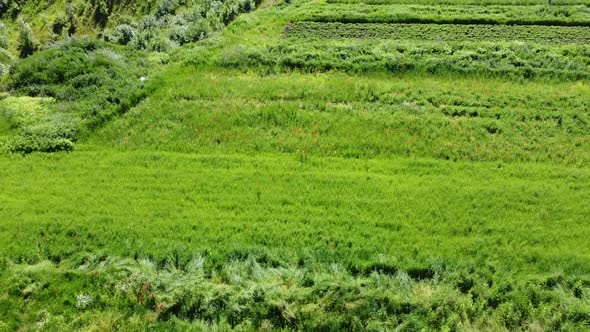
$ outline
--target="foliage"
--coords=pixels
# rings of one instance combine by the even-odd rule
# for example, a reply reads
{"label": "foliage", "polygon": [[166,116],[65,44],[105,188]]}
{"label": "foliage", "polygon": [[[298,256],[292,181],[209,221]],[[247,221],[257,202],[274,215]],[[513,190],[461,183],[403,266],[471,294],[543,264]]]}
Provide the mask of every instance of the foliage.
{"label": "foliage", "polygon": [[519,42],[483,42],[475,43],[453,42],[432,42],[350,39],[292,39],[267,47],[245,47],[241,46],[229,47],[214,55],[202,53],[187,61],[198,66],[212,62],[215,66],[239,68],[272,68],[269,70],[298,70],[306,72],[323,72],[331,70],[338,70],[354,73],[384,72],[397,74],[413,72],[442,75],[464,75],[478,77],[502,77],[516,79],[553,78],[559,80],[570,80],[589,79],[589,65],[587,61],[590,52],[588,45],[568,45],[550,46]]}
{"label": "foliage", "polygon": [[[124,327],[141,317],[142,326],[169,329],[189,324],[222,324],[228,327],[361,330],[373,328],[460,329],[464,327],[518,330],[537,323],[549,330],[582,329],[588,321],[588,267],[583,249],[589,235],[585,225],[589,207],[576,201],[588,195],[590,173],[585,169],[528,164],[449,162],[431,159],[398,158],[366,160],[312,157],[303,162],[291,155],[271,154],[267,155],[187,154],[143,151],[122,153],[104,149],[92,151],[86,149],[70,154],[0,157],[1,210],[0,251],[3,265],[0,277],[0,317],[12,330],[32,326],[47,316],[54,329],[88,328],[113,314]],[[91,299],[82,307],[78,304],[81,295]]]}
{"label": "foliage", "polygon": [[315,4],[313,5],[304,5],[293,11],[296,20],[320,22],[363,23],[412,23],[435,24],[486,24],[519,25],[580,26],[590,26],[590,6],[581,5],[564,7],[530,6],[450,6],[442,5],[438,6],[426,5],[364,6],[344,4]]}
{"label": "foliage", "polygon": [[0,115],[8,121],[14,130],[18,130],[19,134],[13,137],[4,138],[3,149],[9,152],[16,153],[29,153],[37,151],[46,152],[64,151],[69,151],[73,149],[74,143],[78,140],[79,130],[79,121],[67,114],[61,114],[51,111],[56,101],[51,98],[7,97],[0,101]]}
{"label": "foliage", "polygon": [[286,36],[293,38],[318,39],[377,39],[408,40],[442,42],[454,41],[455,42],[465,40],[467,35],[470,42],[516,41],[554,45],[559,44],[577,44],[586,45],[590,44],[590,35],[587,27],[536,26],[479,25],[425,24],[398,24],[358,23],[354,24],[340,23],[296,22],[286,26]]}
{"label": "foliage", "polygon": [[0,78],[4,77],[5,75],[9,73],[10,66],[15,62],[14,56],[6,49],[8,46],[8,40],[4,34],[5,30],[4,26],[0,24]]}
{"label": "foliage", "polygon": [[261,1],[243,0],[231,0],[207,2],[201,2],[197,5],[186,8],[180,5],[184,2],[169,0],[160,1],[154,13],[130,24],[125,23],[106,31],[104,38],[108,41],[128,45],[138,49],[162,52],[184,44],[198,41],[208,37],[210,33],[219,30],[232,21],[241,13],[254,10]]}
{"label": "foliage", "polygon": [[21,58],[25,58],[31,55],[36,51],[37,47],[36,43],[33,39],[32,30],[29,24],[19,17],[18,24],[18,43],[17,48],[19,52],[19,55]]}
{"label": "foliage", "polygon": [[[49,97],[58,102],[50,108],[43,108],[44,112],[37,111],[38,107],[31,107],[30,103],[39,100],[38,105],[46,105],[46,99],[10,98],[4,101],[7,117],[14,127],[19,129],[23,137],[15,139],[9,150],[19,152],[48,151],[59,150],[60,146],[69,151],[80,134],[88,128],[95,128],[116,115],[124,112],[143,98],[142,83],[139,78],[141,68],[129,58],[125,58],[114,50],[99,42],[79,40],[71,42],[41,52],[16,64],[12,69],[7,86],[15,93],[26,96]],[[59,140],[54,145],[53,140]]]}

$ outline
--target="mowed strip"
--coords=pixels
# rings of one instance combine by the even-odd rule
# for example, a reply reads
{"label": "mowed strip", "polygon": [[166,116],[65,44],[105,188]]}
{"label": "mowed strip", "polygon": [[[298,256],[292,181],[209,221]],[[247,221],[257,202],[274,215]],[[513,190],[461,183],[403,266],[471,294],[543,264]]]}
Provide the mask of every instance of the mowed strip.
{"label": "mowed strip", "polygon": [[578,26],[590,26],[590,7],[585,5],[554,7],[549,7],[545,5],[535,6],[490,6],[456,5],[447,6],[441,5],[375,5],[351,4],[306,4],[292,11],[297,21],[333,22],[350,23],[423,23],[446,24],[487,24],[520,25]]}
{"label": "mowed strip", "polygon": [[580,44],[585,45],[590,44],[590,29],[586,27],[540,26],[477,25],[431,24],[393,24],[371,23],[329,23],[307,22],[295,22],[288,25],[285,29],[285,33],[288,37],[295,38],[328,39],[382,39],[432,41],[519,41],[554,44]]}

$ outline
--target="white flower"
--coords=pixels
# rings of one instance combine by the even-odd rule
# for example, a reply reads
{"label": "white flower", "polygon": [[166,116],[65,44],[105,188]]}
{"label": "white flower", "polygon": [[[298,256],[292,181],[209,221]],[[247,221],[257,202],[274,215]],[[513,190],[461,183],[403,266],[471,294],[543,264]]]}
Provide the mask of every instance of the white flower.
{"label": "white flower", "polygon": [[90,295],[84,294],[79,294],[76,298],[76,307],[80,309],[83,309],[87,307],[92,302],[92,298]]}

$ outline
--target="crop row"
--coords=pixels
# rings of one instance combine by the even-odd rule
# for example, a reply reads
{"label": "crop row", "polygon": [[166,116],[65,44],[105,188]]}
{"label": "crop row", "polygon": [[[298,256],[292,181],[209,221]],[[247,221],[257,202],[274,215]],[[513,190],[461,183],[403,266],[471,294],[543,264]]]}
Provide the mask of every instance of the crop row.
{"label": "crop row", "polygon": [[357,39],[361,38],[376,39],[449,41],[521,41],[558,44],[579,44],[586,45],[590,44],[590,30],[585,27],[541,26],[474,25],[457,25],[417,24],[341,23],[295,22],[288,25],[285,30],[287,36],[293,38],[324,39]]}
{"label": "crop row", "polygon": [[373,40],[360,39],[356,40],[332,40],[326,39],[316,40],[292,38],[275,47],[250,48],[239,46],[228,49],[218,56],[212,58],[196,57],[190,61],[198,63],[215,61],[215,65],[244,68],[252,67],[261,68],[279,68],[294,69],[309,72],[333,70],[342,70],[348,72],[388,72],[392,73],[409,72],[424,72],[432,74],[445,74],[449,73],[473,75],[486,75],[519,78],[543,77],[557,79],[590,79],[590,48],[586,45],[554,45],[530,44],[519,42],[484,42],[472,43],[452,42],[440,43],[407,41]]}
{"label": "crop row", "polygon": [[590,7],[581,5],[575,6],[550,7],[544,6],[477,6],[459,5],[455,6],[401,5],[394,5],[372,6],[344,4],[314,4],[307,6],[302,6],[294,11],[296,21],[334,22],[349,23],[425,23],[448,24],[492,24],[515,25],[544,25],[567,26],[590,26]]}
{"label": "crop row", "polygon": [[[543,5],[547,5],[547,0],[326,0],[327,3],[334,4],[361,4],[373,5],[396,4],[413,4],[436,5],[471,5],[484,6],[497,5],[520,6]],[[590,5],[590,0],[553,0],[551,6],[587,5]]]}

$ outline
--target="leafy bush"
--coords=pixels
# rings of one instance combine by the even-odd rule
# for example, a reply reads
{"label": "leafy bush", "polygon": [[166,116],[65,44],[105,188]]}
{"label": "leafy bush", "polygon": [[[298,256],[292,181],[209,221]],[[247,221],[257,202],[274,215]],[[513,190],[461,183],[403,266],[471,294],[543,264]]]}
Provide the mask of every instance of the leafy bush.
{"label": "leafy bush", "polygon": [[72,151],[74,148],[74,144],[71,140],[58,138],[51,138],[40,135],[22,135],[18,136],[12,137],[2,144],[4,145],[3,149],[7,152],[12,153],[22,153],[26,154],[36,152],[46,152],[48,153],[62,151]]}
{"label": "leafy bush", "polygon": [[38,151],[45,152],[52,152],[64,150],[69,151],[73,149],[74,143],[79,139],[80,123],[74,115],[55,112],[54,108],[56,104],[54,99],[50,98],[16,97],[8,97],[0,101],[0,114],[4,117],[11,123],[12,127],[19,130],[18,135],[10,138],[4,142],[4,150],[15,153],[29,153]]}
{"label": "leafy bush", "polygon": [[139,65],[101,42],[76,40],[57,47],[40,52],[20,62],[11,69],[11,75],[7,81],[8,87],[13,93],[30,97],[6,98],[0,105],[5,116],[20,132],[20,136],[9,142],[8,149],[13,152],[19,152],[71,150],[74,144],[85,129],[97,127],[115,115],[124,112],[140,101],[144,97],[143,84],[139,79],[141,69]]}
{"label": "leafy bush", "polygon": [[254,10],[259,4],[260,0],[232,0],[205,2],[192,4],[188,9],[182,1],[170,0],[162,0],[153,14],[144,16],[140,19],[131,21],[106,30],[104,34],[105,40],[123,45],[128,45],[136,49],[154,51],[165,51],[187,43],[198,41],[207,37],[213,32],[221,29],[235,19],[240,13]]}
{"label": "leafy bush", "polygon": [[129,24],[123,24],[118,26],[105,35],[105,41],[111,42],[122,45],[127,45],[135,38],[136,32]]}
{"label": "leafy bush", "polygon": [[19,55],[21,58],[25,58],[31,55],[36,51],[37,47],[36,43],[33,39],[32,30],[29,24],[19,17],[18,24],[18,43],[17,48],[19,52]]}

